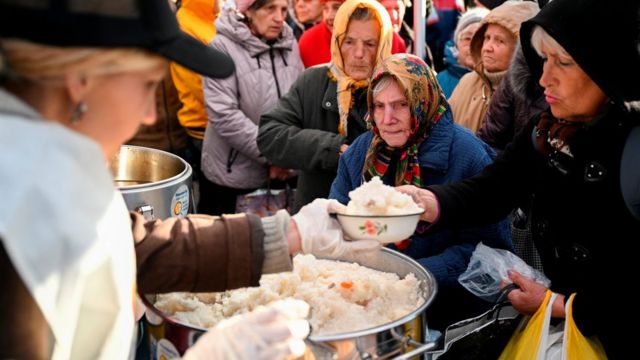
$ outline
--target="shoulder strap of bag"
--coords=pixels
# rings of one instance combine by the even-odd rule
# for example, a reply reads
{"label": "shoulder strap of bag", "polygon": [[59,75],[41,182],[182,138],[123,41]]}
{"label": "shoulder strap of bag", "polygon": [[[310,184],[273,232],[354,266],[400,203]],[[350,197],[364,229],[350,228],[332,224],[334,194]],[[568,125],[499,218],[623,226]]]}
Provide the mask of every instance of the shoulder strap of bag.
{"label": "shoulder strap of bag", "polygon": [[624,200],[631,213],[635,218],[640,220],[640,126],[636,126],[631,131],[628,137],[623,151],[620,174],[621,182],[621,188]]}

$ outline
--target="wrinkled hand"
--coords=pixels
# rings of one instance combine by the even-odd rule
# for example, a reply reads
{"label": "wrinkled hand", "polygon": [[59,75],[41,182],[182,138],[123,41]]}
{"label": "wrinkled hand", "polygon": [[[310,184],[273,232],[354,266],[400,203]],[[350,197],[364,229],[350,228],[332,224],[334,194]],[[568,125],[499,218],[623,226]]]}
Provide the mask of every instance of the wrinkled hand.
{"label": "wrinkled hand", "polygon": [[[528,278],[513,270],[509,270],[508,275],[510,279],[518,288],[514,289],[508,294],[508,298],[514,308],[522,314],[530,315],[536,312],[542,303],[545,297],[547,289],[545,286],[532,279]],[[552,316],[557,317],[564,317],[564,296],[558,295],[552,309]]]}
{"label": "wrinkled hand", "polygon": [[425,211],[420,218],[422,220],[433,224],[438,218],[440,213],[440,209],[438,200],[434,193],[428,190],[417,187],[413,185],[404,185],[394,188],[396,190],[412,197],[415,203]]}
{"label": "wrinkled hand", "polygon": [[269,178],[273,180],[278,179],[276,180],[284,181],[288,179],[294,175],[294,172],[291,170],[272,165],[269,169]]}
{"label": "wrinkled hand", "polygon": [[254,311],[226,319],[205,333],[185,354],[183,359],[188,360],[223,359],[256,359],[260,360],[281,359],[292,359],[303,355],[305,350],[304,338],[309,334],[309,324],[304,318],[308,315],[309,307],[303,300],[285,299],[267,305],[258,307]]}
{"label": "wrinkled hand", "polygon": [[379,242],[374,240],[345,241],[341,228],[337,220],[330,217],[330,213],[340,211],[346,207],[335,200],[317,199],[311,203],[301,208],[299,212],[292,217],[298,228],[301,244],[302,252],[306,254],[310,254],[335,258],[352,258],[356,256],[377,252],[381,246]]}

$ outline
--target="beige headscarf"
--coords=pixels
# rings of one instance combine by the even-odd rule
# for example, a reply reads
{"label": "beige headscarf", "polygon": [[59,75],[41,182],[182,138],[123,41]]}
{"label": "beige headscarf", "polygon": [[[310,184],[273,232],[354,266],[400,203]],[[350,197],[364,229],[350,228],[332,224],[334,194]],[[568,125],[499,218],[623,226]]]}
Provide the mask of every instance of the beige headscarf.
{"label": "beige headscarf", "polygon": [[331,61],[329,69],[329,76],[337,81],[337,88],[338,106],[340,122],[338,130],[340,135],[347,136],[347,122],[349,111],[352,105],[352,94],[357,89],[368,87],[369,79],[361,80],[354,80],[345,73],[343,60],[337,38],[346,32],[351,14],[358,8],[364,7],[369,8],[373,11],[380,25],[380,35],[374,68],[385,58],[389,56],[391,52],[393,31],[390,19],[386,10],[376,0],[348,0],[341,5],[335,17],[331,42]]}

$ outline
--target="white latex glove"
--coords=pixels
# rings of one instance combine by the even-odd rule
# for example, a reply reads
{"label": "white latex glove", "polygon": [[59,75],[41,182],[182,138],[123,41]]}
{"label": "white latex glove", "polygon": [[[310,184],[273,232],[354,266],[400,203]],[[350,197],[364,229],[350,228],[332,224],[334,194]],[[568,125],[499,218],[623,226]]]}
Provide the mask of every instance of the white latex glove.
{"label": "white latex glove", "polygon": [[292,299],[285,299],[257,308],[251,312],[234,316],[221,322],[206,333],[185,353],[183,360],[206,360],[210,359],[233,360],[252,359],[250,360],[292,359],[302,356],[305,351],[305,344],[303,339],[307,337],[310,331],[309,324],[305,319],[309,312],[309,305],[304,301]]}
{"label": "white latex glove", "polygon": [[339,222],[335,219],[329,216],[329,214],[345,207],[335,200],[321,199],[316,199],[311,203],[301,208],[299,212],[292,217],[298,228],[301,241],[301,246],[303,253],[336,258],[352,258],[376,252],[381,248],[379,241],[373,240],[345,241]]}

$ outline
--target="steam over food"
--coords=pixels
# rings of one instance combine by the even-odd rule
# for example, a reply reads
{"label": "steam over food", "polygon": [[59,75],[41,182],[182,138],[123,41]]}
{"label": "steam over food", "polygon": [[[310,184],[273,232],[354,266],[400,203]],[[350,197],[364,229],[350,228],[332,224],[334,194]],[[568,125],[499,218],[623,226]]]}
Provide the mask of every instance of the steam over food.
{"label": "steam over food", "polygon": [[418,206],[409,195],[404,194],[397,191],[392,187],[383,184],[379,177],[374,177],[369,181],[354,190],[349,192],[349,198],[351,199],[347,205],[346,214],[351,215],[403,215],[420,213],[424,210]]}

